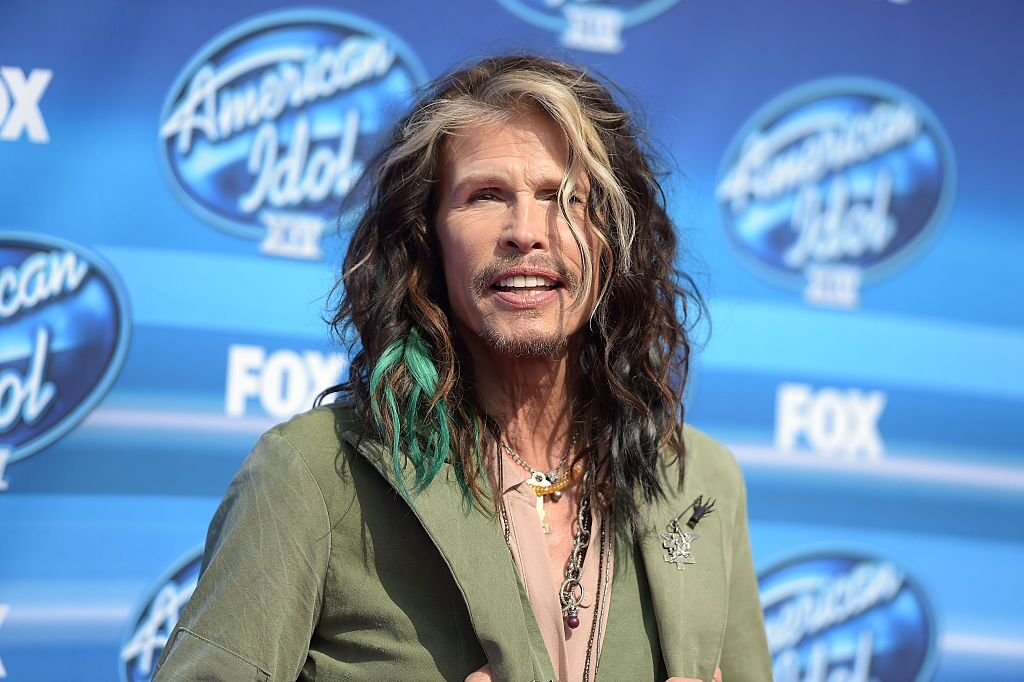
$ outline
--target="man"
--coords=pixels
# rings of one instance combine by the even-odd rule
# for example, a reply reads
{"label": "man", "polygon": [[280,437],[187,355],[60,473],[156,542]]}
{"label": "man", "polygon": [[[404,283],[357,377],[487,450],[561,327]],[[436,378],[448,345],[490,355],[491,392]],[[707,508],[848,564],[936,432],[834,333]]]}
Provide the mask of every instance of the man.
{"label": "man", "polygon": [[352,328],[360,339],[341,401],[299,416],[265,435],[247,460],[212,521],[199,584],[165,650],[155,679],[665,680],[770,680],[771,674],[748,538],[744,487],[738,468],[728,451],[683,423],[681,396],[689,361],[686,312],[701,302],[674,267],[676,241],[657,181],[633,123],[604,86],[577,68],[533,56],[491,58],[439,80],[396,129],[372,177],[372,195],[346,256],[334,326],[342,337]]}

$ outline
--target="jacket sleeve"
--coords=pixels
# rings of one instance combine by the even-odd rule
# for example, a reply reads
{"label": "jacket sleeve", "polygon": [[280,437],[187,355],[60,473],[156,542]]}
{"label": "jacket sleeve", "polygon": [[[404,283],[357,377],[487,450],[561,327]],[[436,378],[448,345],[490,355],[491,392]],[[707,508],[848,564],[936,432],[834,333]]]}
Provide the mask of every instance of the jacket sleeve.
{"label": "jacket sleeve", "polygon": [[155,682],[186,680],[274,681],[296,679],[305,662],[312,633],[320,616],[330,545],[330,525],[325,499],[301,455],[281,436],[271,432],[263,436],[231,484],[210,525],[198,584],[163,652],[153,678]]}
{"label": "jacket sleeve", "polygon": [[770,682],[772,678],[771,659],[767,642],[757,580],[753,566],[747,516],[746,491],[741,479],[741,488],[737,513],[734,523],[732,561],[727,622],[720,666],[723,682]]}

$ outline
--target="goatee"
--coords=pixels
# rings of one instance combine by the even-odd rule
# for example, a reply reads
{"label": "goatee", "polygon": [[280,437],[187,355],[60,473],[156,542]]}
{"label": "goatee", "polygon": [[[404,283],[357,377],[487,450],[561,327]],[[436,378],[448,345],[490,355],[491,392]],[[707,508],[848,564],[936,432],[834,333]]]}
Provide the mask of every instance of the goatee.
{"label": "goatee", "polygon": [[513,358],[545,358],[556,357],[564,353],[568,344],[568,338],[563,334],[553,334],[545,337],[535,338],[525,338],[510,336],[492,329],[486,329],[480,336],[491,348],[503,355]]}

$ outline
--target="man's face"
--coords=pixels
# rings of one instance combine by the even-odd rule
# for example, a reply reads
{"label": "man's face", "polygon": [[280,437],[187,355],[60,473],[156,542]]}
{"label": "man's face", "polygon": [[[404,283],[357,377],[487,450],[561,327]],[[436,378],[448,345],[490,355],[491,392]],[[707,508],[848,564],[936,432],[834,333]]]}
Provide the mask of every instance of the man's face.
{"label": "man's face", "polygon": [[[441,156],[438,207],[435,221],[451,308],[468,344],[481,337],[492,349],[509,356],[528,357],[550,356],[558,353],[589,318],[596,288],[593,284],[587,301],[576,301],[581,285],[581,255],[560,210],[556,196],[568,161],[568,146],[563,133],[553,121],[539,112],[524,111],[507,123],[463,129],[447,140]],[[592,240],[585,209],[588,187],[586,178],[578,178],[575,198],[568,203],[571,214],[589,244]]]}

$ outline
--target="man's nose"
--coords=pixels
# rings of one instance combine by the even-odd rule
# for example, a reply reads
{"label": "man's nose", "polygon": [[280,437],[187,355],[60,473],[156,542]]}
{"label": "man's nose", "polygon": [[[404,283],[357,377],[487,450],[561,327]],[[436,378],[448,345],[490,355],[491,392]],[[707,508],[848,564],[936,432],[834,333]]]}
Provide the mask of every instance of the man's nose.
{"label": "man's nose", "polygon": [[509,222],[501,236],[503,248],[517,251],[526,254],[536,250],[548,250],[547,226],[549,202],[540,201],[532,198],[520,198],[515,201],[509,216]]}

